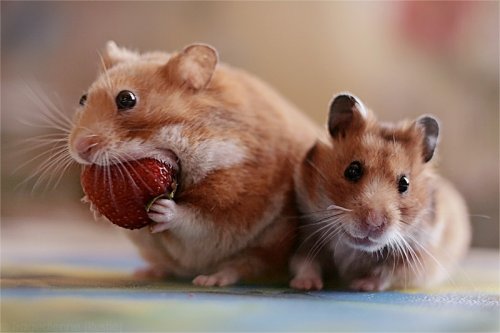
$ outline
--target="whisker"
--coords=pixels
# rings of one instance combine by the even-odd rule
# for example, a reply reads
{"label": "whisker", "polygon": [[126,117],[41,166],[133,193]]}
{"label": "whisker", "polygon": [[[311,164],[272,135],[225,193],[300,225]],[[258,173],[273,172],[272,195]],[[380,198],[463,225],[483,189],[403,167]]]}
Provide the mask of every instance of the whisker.
{"label": "whisker", "polygon": [[[48,158],[41,163],[33,173],[33,174],[26,178],[19,184],[16,187],[16,189],[26,184],[33,179],[38,178],[32,188],[32,194],[38,188],[43,181],[47,181],[46,189],[48,187],[52,178],[57,175],[60,167],[60,163],[67,160],[72,160],[67,154],[63,146],[56,151],[49,151],[51,154],[51,158]],[[13,172],[15,172],[19,169],[17,169]]]}
{"label": "whisker", "polygon": [[353,210],[349,209],[333,204],[331,205],[326,209],[331,210],[340,210],[346,212],[350,212]]}
{"label": "whisker", "polygon": [[104,160],[104,180],[106,185],[109,186],[111,197],[112,202],[116,209],[119,210],[120,208],[116,199],[114,190],[113,189],[113,180],[111,172],[110,161],[108,152],[104,152],[102,156]]}
{"label": "whisker", "polygon": [[405,244],[408,249],[411,256],[415,258],[414,259],[415,265],[419,264],[420,269],[419,270],[417,265],[416,268],[420,271],[420,275],[423,275],[425,272],[425,268],[420,259],[418,255],[414,250],[412,246],[401,236],[401,239]]}
{"label": "whisker", "polygon": [[339,225],[332,224],[327,230],[318,240],[310,250],[307,256],[306,261],[310,261],[314,260],[319,253],[321,253],[321,251],[333,238],[340,231],[342,227]]}
{"label": "whisker", "polygon": [[[54,146],[49,149],[38,154],[28,160],[24,162],[14,169],[13,174],[17,173],[19,170],[23,168],[37,160],[38,160],[47,155],[52,156],[60,154],[64,152],[66,148],[65,146]],[[52,159],[48,158],[42,164],[51,160]]]}
{"label": "whisker", "polygon": [[314,216],[320,214],[326,213],[330,213],[334,210],[351,211],[353,211],[352,210],[339,206],[332,204],[326,209],[314,211],[312,211],[302,214],[302,216],[306,217],[310,216]]}
{"label": "whisker", "polygon": [[53,129],[69,134],[70,132],[70,128],[61,127],[57,125],[53,124],[41,124],[31,123],[23,119],[17,119],[18,122],[26,126],[35,128],[44,129],[48,129],[55,130]]}
{"label": "whisker", "polygon": [[310,159],[306,159],[306,161],[320,176],[325,182],[328,182],[328,180],[327,178],[322,172]]}
{"label": "whisker", "polygon": [[[418,258],[412,248],[404,238],[401,234],[397,233],[400,240],[405,253],[407,253],[407,261],[410,268],[416,276],[420,276],[421,272],[416,265],[416,261],[414,260],[418,259]],[[415,257],[412,255],[415,254]]]}
{"label": "whisker", "polygon": [[39,115],[43,117],[42,119],[47,123],[52,125],[56,128],[61,129],[69,129],[72,125],[72,121],[55,106],[47,97],[44,93],[39,90],[37,91],[29,84],[25,84],[26,88],[25,92],[28,98],[34,102],[38,106],[40,111]]}
{"label": "whisker", "polygon": [[105,76],[107,92],[108,96],[112,99],[114,98],[113,95],[113,85],[109,75],[108,68],[107,68],[103,57],[101,53],[98,50],[98,54],[103,70],[104,76]]}
{"label": "whisker", "polygon": [[338,238],[333,251],[335,253],[337,250],[338,245],[340,244],[345,233],[345,232],[342,228],[339,238]]}
{"label": "whisker", "polygon": [[468,216],[472,217],[476,217],[490,220],[491,218],[492,220],[491,216],[479,214],[471,214]]}
{"label": "whisker", "polygon": [[442,265],[440,261],[425,248],[420,242],[410,235],[407,236],[430,257],[446,275],[448,280],[455,286],[455,282],[451,274],[447,268]]}
{"label": "whisker", "polygon": [[64,175],[71,166],[75,163],[73,159],[70,157],[66,160],[61,162],[61,166],[58,173],[59,175],[54,184],[52,189],[55,190],[60,183]]}
{"label": "whisker", "polygon": [[51,159],[44,162],[40,167],[40,171],[43,171],[39,175],[38,179],[33,186],[33,191],[40,186],[46,176],[47,180],[45,190],[46,192],[49,187],[53,179],[58,173],[57,173],[60,167],[62,161],[66,160],[67,156],[63,152],[56,156]]}
{"label": "whisker", "polygon": [[326,229],[330,229],[332,227],[336,224],[331,221],[324,221],[325,225],[319,228],[313,232],[311,233],[304,239],[299,247],[299,248],[304,245],[308,243],[307,242],[317,234],[321,233],[322,231]]}
{"label": "whisker", "polygon": [[[127,176],[129,180],[135,195],[138,195],[141,191],[134,178],[125,165],[127,163],[126,158],[125,160],[121,154],[114,153],[113,158],[118,169],[123,171],[126,174],[120,173],[125,176]],[[124,181],[126,181],[125,179],[124,177]]]}

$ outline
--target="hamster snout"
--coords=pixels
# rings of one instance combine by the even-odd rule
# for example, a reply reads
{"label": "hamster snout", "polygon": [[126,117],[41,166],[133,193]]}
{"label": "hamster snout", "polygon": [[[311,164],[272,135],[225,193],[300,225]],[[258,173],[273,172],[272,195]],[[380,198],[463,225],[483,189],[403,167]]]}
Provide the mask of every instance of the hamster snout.
{"label": "hamster snout", "polygon": [[73,153],[75,160],[82,164],[91,164],[96,153],[102,148],[103,144],[102,139],[96,135],[91,135],[89,136],[85,136],[76,138],[70,150]]}
{"label": "hamster snout", "polygon": [[341,237],[339,241],[345,240],[347,244],[357,249],[364,250],[369,252],[376,251],[386,246],[392,237],[392,230],[393,228],[388,216],[382,210],[370,210],[363,216],[350,216],[341,220],[343,235],[346,237]]}
{"label": "hamster snout", "polygon": [[356,225],[356,229],[352,231],[353,236],[360,238],[364,238],[368,237],[373,238],[378,238],[386,229],[388,223],[388,219],[385,213],[378,211],[374,210],[370,210],[367,216],[359,221]]}

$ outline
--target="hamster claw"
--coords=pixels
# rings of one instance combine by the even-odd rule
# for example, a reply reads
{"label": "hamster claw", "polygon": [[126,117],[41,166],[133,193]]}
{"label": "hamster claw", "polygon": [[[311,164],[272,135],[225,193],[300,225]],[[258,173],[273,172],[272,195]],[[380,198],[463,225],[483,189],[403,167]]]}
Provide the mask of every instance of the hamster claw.
{"label": "hamster claw", "polygon": [[379,277],[373,276],[369,276],[371,277],[368,277],[357,279],[351,282],[349,286],[350,289],[358,291],[363,291],[367,292],[374,291],[381,291],[387,289],[388,285],[388,284]]}
{"label": "hamster claw", "polygon": [[290,285],[291,288],[301,290],[307,290],[305,291],[314,290],[319,290],[323,289],[323,282],[321,278],[322,277],[295,277],[295,278],[291,280]]}
{"label": "hamster claw", "polygon": [[151,232],[154,233],[162,232],[171,228],[176,215],[177,215],[177,206],[175,202],[171,200],[167,199],[157,199],[151,206],[148,211],[148,217],[156,223],[150,227]]}
{"label": "hamster claw", "polygon": [[222,287],[234,284],[238,281],[238,275],[236,271],[231,269],[226,269],[211,275],[200,275],[195,278],[192,282],[194,285],[199,286],[211,287],[216,286]]}

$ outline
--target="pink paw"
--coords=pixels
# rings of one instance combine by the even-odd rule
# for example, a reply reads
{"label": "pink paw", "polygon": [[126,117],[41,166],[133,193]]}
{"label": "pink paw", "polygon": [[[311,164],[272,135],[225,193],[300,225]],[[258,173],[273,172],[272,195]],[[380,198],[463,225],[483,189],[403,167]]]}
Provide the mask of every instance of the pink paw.
{"label": "pink paw", "polygon": [[238,281],[238,276],[236,272],[232,270],[224,270],[211,275],[199,275],[192,281],[194,285],[201,286],[209,287],[216,286],[222,287],[234,284]]}
{"label": "pink paw", "polygon": [[156,223],[150,227],[152,233],[161,232],[170,229],[174,225],[174,221],[177,214],[177,204],[173,200],[165,199],[157,199],[151,206],[148,211],[148,217]]}
{"label": "pink paw", "polygon": [[388,285],[388,284],[379,277],[365,277],[367,278],[362,278],[352,281],[350,285],[349,286],[350,289],[358,291],[381,291],[387,289]]}
{"label": "pink paw", "polygon": [[321,278],[319,277],[296,277],[290,281],[290,287],[295,289],[302,290],[321,290],[323,287],[323,282]]}

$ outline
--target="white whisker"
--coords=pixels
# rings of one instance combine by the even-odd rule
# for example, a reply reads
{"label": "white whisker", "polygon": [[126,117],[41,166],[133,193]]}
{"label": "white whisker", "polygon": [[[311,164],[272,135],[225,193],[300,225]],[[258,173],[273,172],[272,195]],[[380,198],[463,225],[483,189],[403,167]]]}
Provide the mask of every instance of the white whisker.
{"label": "white whisker", "polygon": [[306,159],[306,161],[320,176],[324,181],[328,182],[328,180],[327,178],[322,172],[310,159]]}

